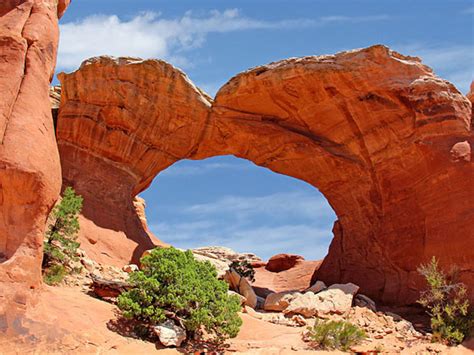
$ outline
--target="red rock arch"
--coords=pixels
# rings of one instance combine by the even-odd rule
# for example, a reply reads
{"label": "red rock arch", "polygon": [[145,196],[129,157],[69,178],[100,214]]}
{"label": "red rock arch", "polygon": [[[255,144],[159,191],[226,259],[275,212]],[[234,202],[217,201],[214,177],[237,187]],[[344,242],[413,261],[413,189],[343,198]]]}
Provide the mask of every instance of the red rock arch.
{"label": "red rock arch", "polygon": [[473,190],[472,183],[473,171],[470,159],[471,129],[471,104],[453,85],[437,77],[416,58],[403,56],[382,46],[327,56],[291,59],[255,68],[236,76],[220,89],[214,102],[191,83],[183,73],[164,62],[152,60],[97,58],[85,62],[77,72],[61,76],[63,90],[57,132],[65,184],[74,186],[85,198],[84,223],[92,228],[84,234],[95,234],[97,245],[89,247],[96,253],[107,244],[124,242],[126,255],[133,246],[135,257],[151,244],[143,225],[138,222],[132,206],[132,197],[147,187],[158,173],[180,159],[203,159],[211,156],[233,154],[279,173],[301,179],[318,188],[326,197],[338,216],[334,229],[334,239],[322,266],[314,277],[330,283],[351,281],[360,285],[364,293],[389,303],[408,303],[417,297],[417,265],[436,254],[444,265],[455,263],[461,267],[465,281],[474,286]]}

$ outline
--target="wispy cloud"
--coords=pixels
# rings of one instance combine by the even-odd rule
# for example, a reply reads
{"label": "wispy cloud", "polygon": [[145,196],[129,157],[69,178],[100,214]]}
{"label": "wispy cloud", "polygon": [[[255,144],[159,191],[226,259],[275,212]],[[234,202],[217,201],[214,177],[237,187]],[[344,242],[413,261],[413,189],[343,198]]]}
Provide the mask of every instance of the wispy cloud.
{"label": "wispy cloud", "polygon": [[213,172],[218,171],[225,171],[234,170],[242,171],[248,169],[250,163],[221,163],[208,163],[202,162],[199,164],[194,164],[190,165],[182,161],[160,173],[160,177],[192,176],[198,175],[202,175]]}
{"label": "wispy cloud", "polygon": [[470,6],[472,7],[469,7],[463,10],[462,13],[465,14],[474,14],[474,6]]}
{"label": "wispy cloud", "polygon": [[169,220],[165,223],[150,221],[150,227],[161,239],[183,248],[191,248],[200,246],[219,245],[229,247],[241,252],[251,251],[264,258],[268,258],[272,255],[282,252],[296,253],[311,259],[316,259],[324,257],[332,236],[332,226],[335,219],[334,213],[322,195],[315,190],[314,195],[303,192],[279,193],[257,197],[228,196],[209,203],[192,205],[184,208],[177,206],[173,207],[174,222]]}
{"label": "wispy cloud", "polygon": [[298,192],[292,193],[277,193],[272,195],[257,197],[233,196],[226,196],[212,203],[200,204],[194,205],[186,208],[185,211],[197,215],[215,215],[232,213],[240,218],[244,218],[258,214],[262,214],[274,216],[284,216],[288,217],[292,216],[310,218],[319,218],[328,217],[333,214],[332,210],[326,208],[327,202],[322,195],[311,196]]}
{"label": "wispy cloud", "polygon": [[240,252],[252,252],[265,259],[282,252],[299,254],[304,256],[309,260],[323,258],[327,253],[328,247],[332,237],[332,231],[325,228],[321,228],[310,224],[287,224],[276,226],[245,227],[233,225],[224,226],[219,224],[209,228],[204,227],[205,224],[182,223],[172,224],[153,224],[151,228],[161,239],[171,243],[176,246],[184,249],[215,245],[228,247]]}
{"label": "wispy cloud", "polygon": [[412,44],[405,44],[393,45],[393,48],[402,53],[417,56],[422,58],[424,63],[433,68],[436,74],[454,83],[461,92],[467,93],[471,82],[474,78],[474,44],[455,45],[411,43]]}
{"label": "wispy cloud", "polygon": [[75,22],[61,24],[61,35],[58,60],[58,68],[63,70],[74,69],[86,58],[105,54],[115,56],[132,56],[146,58],[159,58],[171,61],[176,65],[189,68],[193,63],[185,53],[202,46],[210,33],[222,33],[249,30],[276,30],[292,28],[302,28],[344,23],[354,23],[388,20],[388,15],[365,16],[361,17],[339,16],[330,16],[311,19],[286,19],[278,21],[265,21],[244,16],[238,9],[229,9],[222,11],[213,10],[203,16],[199,16],[187,11],[182,17],[169,19],[161,17],[160,13],[150,12],[142,13],[129,20],[122,19],[115,15],[94,15]]}

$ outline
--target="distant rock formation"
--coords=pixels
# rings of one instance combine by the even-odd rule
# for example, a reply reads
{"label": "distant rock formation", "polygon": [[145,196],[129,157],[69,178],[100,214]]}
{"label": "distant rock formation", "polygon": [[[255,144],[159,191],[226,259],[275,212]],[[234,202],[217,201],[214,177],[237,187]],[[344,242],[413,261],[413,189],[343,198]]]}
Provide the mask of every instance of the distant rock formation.
{"label": "distant rock formation", "polygon": [[232,154],[274,171],[306,181],[316,187],[325,195],[338,217],[334,227],[334,238],[328,255],[313,277],[329,284],[353,282],[361,286],[362,292],[377,300],[392,303],[408,303],[416,299],[421,280],[416,271],[417,265],[436,255],[443,266],[459,264],[463,281],[474,287],[474,243],[473,232],[474,210],[473,171],[469,148],[472,144],[471,103],[450,83],[437,77],[418,58],[401,55],[383,46],[377,46],[331,55],[290,59],[251,69],[234,77],[220,89],[214,102],[191,83],[181,71],[162,61],[101,57],[88,60],[74,73],[61,75],[62,95],[57,134],[65,184],[71,185],[85,197],[84,215],[100,243],[129,243],[129,254],[133,260],[151,243],[132,205],[133,197],[148,186],[157,174],[181,159],[202,159],[218,155]]}

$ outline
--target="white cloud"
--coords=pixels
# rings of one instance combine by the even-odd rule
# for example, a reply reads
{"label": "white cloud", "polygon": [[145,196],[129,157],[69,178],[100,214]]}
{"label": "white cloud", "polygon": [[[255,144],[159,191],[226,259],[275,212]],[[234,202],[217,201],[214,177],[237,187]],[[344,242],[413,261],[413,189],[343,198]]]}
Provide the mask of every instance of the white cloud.
{"label": "white cloud", "polygon": [[424,63],[433,68],[436,74],[445,79],[454,83],[461,92],[467,93],[471,82],[474,78],[474,44],[458,45],[429,45],[417,43],[409,44],[395,45],[392,47],[401,53],[421,57]]}
{"label": "white cloud", "polygon": [[256,197],[234,196],[226,196],[211,203],[191,205],[183,210],[192,214],[203,216],[217,214],[227,214],[231,213],[240,218],[244,218],[259,214],[271,215],[277,217],[283,215],[287,217],[294,216],[308,218],[323,218],[332,217],[334,213],[328,204],[326,199],[321,195],[312,196],[299,192],[294,192],[290,193],[278,193],[266,196]]}
{"label": "white cloud", "polygon": [[292,28],[302,28],[314,26],[320,26],[343,22],[356,23],[370,21],[379,21],[387,19],[386,15],[363,17],[333,16],[313,19],[298,19],[275,21],[264,21],[243,16],[237,9],[229,9],[222,11],[212,10],[204,16],[199,16],[187,11],[182,17],[170,19],[164,18],[158,13],[150,12],[141,13],[130,20],[124,20],[115,15],[94,15],[75,22],[61,24],[61,34],[58,59],[58,68],[64,70],[74,69],[84,60],[90,57],[101,55],[124,56],[131,56],[145,58],[158,58],[171,61],[176,65],[186,67],[192,66],[192,62],[184,53],[203,45],[209,33],[223,33],[235,31]]}
{"label": "white cloud", "polygon": [[182,248],[193,248],[201,246],[219,245],[229,247],[241,252],[252,252],[264,258],[268,258],[273,255],[282,252],[294,253],[302,255],[309,259],[318,259],[324,257],[332,237],[332,226],[335,219],[334,213],[322,195],[315,191],[313,197],[304,192],[280,193],[258,197],[227,196],[210,203],[193,205],[187,208],[176,206],[172,207],[172,213],[175,218],[175,222],[170,221],[154,223],[150,220],[150,228],[160,239]]}
{"label": "white cloud", "polygon": [[328,247],[332,237],[331,229],[322,228],[309,224],[287,224],[275,226],[244,227],[237,225],[214,225],[214,228],[205,228],[206,221],[201,224],[185,223],[152,225],[151,229],[160,239],[184,249],[215,245],[228,247],[240,252],[252,252],[265,259],[282,252],[302,255],[310,260],[322,259],[327,253]]}

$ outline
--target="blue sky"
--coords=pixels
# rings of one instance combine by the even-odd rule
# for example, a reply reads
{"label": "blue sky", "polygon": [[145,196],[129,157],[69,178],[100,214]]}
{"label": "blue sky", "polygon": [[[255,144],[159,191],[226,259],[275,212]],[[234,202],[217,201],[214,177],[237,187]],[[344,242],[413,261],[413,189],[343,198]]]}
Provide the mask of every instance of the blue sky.
{"label": "blue sky", "polygon": [[[474,75],[474,6],[472,1],[440,0],[395,1],[275,0],[206,1],[186,0],[74,0],[61,22],[61,37],[57,71],[73,71],[86,58],[103,54],[164,59],[183,69],[196,84],[212,95],[233,75],[254,66],[289,57],[328,54],[344,50],[369,46],[378,43],[385,44],[405,54],[420,56],[440,76],[453,82],[465,94]],[[151,187],[141,195],[147,200],[147,215],[152,230],[164,240],[183,248],[210,245],[225,245],[240,251],[252,251],[265,258],[282,251],[298,253],[309,259],[323,258],[332,236],[331,229],[335,216],[325,199],[317,190],[303,182],[273,173],[243,160],[231,157],[219,157],[200,161],[180,161],[158,176]]]}

